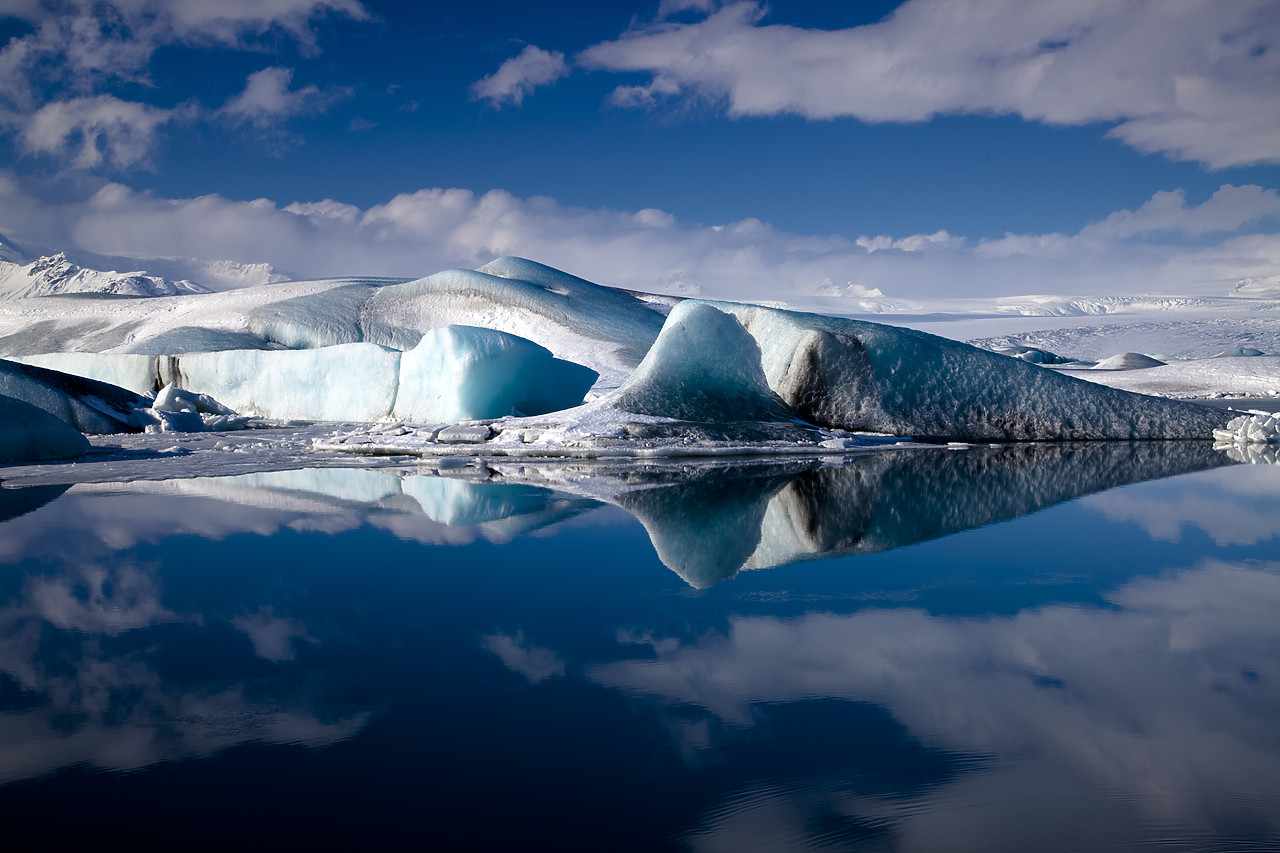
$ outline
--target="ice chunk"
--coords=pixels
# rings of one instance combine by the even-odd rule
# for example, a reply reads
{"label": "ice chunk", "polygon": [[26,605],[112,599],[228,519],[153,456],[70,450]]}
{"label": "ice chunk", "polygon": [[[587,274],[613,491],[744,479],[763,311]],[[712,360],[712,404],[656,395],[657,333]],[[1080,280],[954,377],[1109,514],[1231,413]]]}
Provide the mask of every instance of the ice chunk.
{"label": "ice chunk", "polygon": [[88,451],[90,444],[81,433],[64,421],[44,410],[21,400],[6,396],[0,396],[0,463],[31,462],[77,457]]}
{"label": "ice chunk", "polygon": [[106,434],[143,431],[138,411],[150,405],[149,399],[118,386],[41,367],[0,359],[0,394],[21,400],[42,409],[83,433],[92,434]]}
{"label": "ice chunk", "polygon": [[429,330],[415,347],[401,355],[400,378],[394,409],[395,417],[418,423],[450,423],[462,420],[545,413],[579,405],[598,376],[594,370],[556,358],[546,349],[526,339],[492,329],[453,325]]}
{"label": "ice chunk", "polygon": [[709,303],[737,316],[761,347],[764,371],[771,388],[803,418],[815,424],[851,430],[966,440],[1017,440],[1207,438],[1225,421],[1224,413],[1195,404],[1138,395],[1092,384],[991,352],[910,329],[735,303]]}
{"label": "ice chunk", "polygon": [[1131,370],[1164,366],[1165,362],[1141,353],[1131,352],[1117,354],[1103,360],[1094,365],[1092,369],[1099,370]]}
{"label": "ice chunk", "polygon": [[1280,444],[1280,413],[1269,413],[1257,412],[1233,418],[1227,423],[1226,428],[1214,431],[1214,438],[1218,443],[1251,444]]}
{"label": "ice chunk", "polygon": [[265,351],[246,350],[185,355],[179,362],[183,386],[193,392],[206,393],[242,414],[273,418],[331,421],[375,421],[389,415],[396,396],[401,353],[374,344],[355,343],[317,349]]}
{"label": "ice chunk", "polygon": [[769,386],[761,363],[760,347],[737,319],[706,303],[686,302],[674,307],[658,338],[633,375],[610,398],[611,405],[623,411],[697,422],[739,421],[794,421],[794,413]]}

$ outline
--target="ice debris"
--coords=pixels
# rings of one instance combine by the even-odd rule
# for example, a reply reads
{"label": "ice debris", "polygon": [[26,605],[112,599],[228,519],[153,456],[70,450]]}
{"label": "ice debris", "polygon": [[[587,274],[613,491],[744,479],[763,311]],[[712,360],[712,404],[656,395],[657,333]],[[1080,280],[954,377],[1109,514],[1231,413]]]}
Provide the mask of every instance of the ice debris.
{"label": "ice debris", "polygon": [[1215,441],[1221,443],[1248,445],[1253,444],[1280,444],[1280,413],[1253,412],[1233,418],[1227,424],[1225,429],[1216,429],[1213,434]]}

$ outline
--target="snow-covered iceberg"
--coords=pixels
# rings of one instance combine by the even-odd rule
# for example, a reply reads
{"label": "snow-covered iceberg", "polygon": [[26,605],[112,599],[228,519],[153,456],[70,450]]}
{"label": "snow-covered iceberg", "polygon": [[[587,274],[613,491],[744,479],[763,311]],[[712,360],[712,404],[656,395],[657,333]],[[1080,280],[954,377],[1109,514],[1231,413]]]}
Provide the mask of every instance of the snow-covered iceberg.
{"label": "snow-covered iceberg", "polygon": [[[611,438],[687,436],[656,425],[647,398],[657,394],[669,422],[700,423],[703,436],[736,434],[740,442],[782,437],[770,424],[811,431],[801,439],[824,441],[812,428],[963,440],[1041,440],[1206,438],[1225,421],[1220,412],[1193,405],[1126,393],[921,332],[861,321],[727,302],[685,302],[602,287],[531,261],[504,257],[477,270],[449,270],[415,281],[359,279],[279,284],[227,293],[130,300],[83,300],[70,312],[64,296],[0,303],[0,354],[12,353],[81,372],[149,393],[169,382],[216,397],[239,411],[269,417],[346,420],[450,421],[562,408],[574,394],[543,395],[536,406],[517,394],[482,410],[455,405],[422,383],[447,369],[431,355],[433,343],[454,346],[458,334],[433,331],[450,326],[469,326],[517,336],[547,350],[558,366],[533,370],[543,390],[567,390],[573,363],[596,373],[597,396],[629,383],[628,391],[599,409],[519,425],[522,436],[548,433],[543,426],[612,429]],[[709,306],[736,317],[760,351],[747,356],[726,325],[721,343],[678,348],[666,342],[662,365],[684,364],[676,373],[652,373],[656,361],[640,370],[670,312],[680,325],[694,321],[691,305]],[[478,368],[467,382],[492,391],[494,374]],[[599,418],[621,412],[639,432]],[[508,430],[493,429],[485,437],[471,431],[487,444]],[[712,382],[711,366],[732,368]],[[764,403],[756,363],[770,394]],[[435,410],[417,400],[439,395]],[[90,365],[89,350],[97,351],[102,362]],[[82,350],[68,355],[47,355],[54,350]],[[480,347],[478,339],[457,346]]]}
{"label": "snow-covered iceberg", "polygon": [[1022,361],[915,330],[853,320],[732,303],[708,303],[735,315],[760,345],[769,386],[803,418],[817,425],[851,430],[964,440],[1208,439],[1224,419],[1222,413],[1203,406],[1123,392],[1062,375]]}

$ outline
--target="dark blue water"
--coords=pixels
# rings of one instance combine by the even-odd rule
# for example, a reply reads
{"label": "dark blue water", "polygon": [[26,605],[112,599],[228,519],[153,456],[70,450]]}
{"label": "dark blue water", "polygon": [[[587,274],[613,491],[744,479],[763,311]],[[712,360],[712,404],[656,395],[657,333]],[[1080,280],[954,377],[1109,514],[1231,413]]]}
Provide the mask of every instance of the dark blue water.
{"label": "dark blue water", "polygon": [[1146,444],[878,455],[835,467],[806,462],[588,469],[512,467],[449,472],[324,470],[157,482],[0,489],[0,705],[0,815],[12,848],[63,844],[180,848],[370,848],[664,850],[1280,850],[1280,466],[1233,465],[1204,447]]}

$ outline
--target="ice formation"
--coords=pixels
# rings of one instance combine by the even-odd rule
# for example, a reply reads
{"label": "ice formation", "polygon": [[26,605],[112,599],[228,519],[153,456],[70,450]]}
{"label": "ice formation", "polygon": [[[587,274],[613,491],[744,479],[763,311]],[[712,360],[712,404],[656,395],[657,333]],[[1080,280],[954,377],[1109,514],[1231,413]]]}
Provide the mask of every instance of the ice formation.
{"label": "ice formation", "polygon": [[450,423],[467,419],[545,413],[579,405],[599,374],[581,365],[554,358],[547,349],[516,335],[485,328],[452,325],[428,330],[415,347],[403,353],[399,363],[399,383],[391,415],[415,423]]}
{"label": "ice formation", "polygon": [[0,463],[45,461],[75,457],[86,453],[90,446],[88,440],[76,429],[44,409],[12,397],[0,395]]}
{"label": "ice formation", "polygon": [[1251,412],[1234,418],[1227,423],[1226,428],[1213,431],[1215,442],[1234,444],[1280,444],[1280,413]]}
{"label": "ice formation", "polygon": [[710,305],[686,301],[673,309],[655,343],[630,378],[609,399],[610,405],[622,411],[696,422],[740,421],[795,421],[797,416],[769,386],[761,364],[760,348],[737,320]]}
{"label": "ice formation", "polygon": [[736,316],[761,346],[764,370],[770,387],[804,419],[818,425],[849,430],[966,440],[1165,439],[1206,438],[1224,421],[1222,413],[1194,404],[1148,397],[1104,388],[1021,361],[914,330],[844,319],[741,304],[708,302]]}
{"label": "ice formation", "polygon": [[141,431],[145,426],[138,412],[152,405],[150,399],[113,385],[35,366],[0,359],[0,395],[18,399],[45,411],[83,433],[104,434]]}
{"label": "ice formation", "polygon": [[[416,280],[362,279],[284,283],[223,293],[150,299],[70,300],[52,296],[0,304],[0,351],[151,393],[169,382],[215,397],[240,412],[268,417],[368,421],[389,417],[435,423],[561,408],[572,403],[569,389],[594,370],[596,397],[623,386],[607,406],[554,418],[520,425],[521,436],[603,429],[607,439],[693,442],[797,441],[811,444],[834,439],[815,428],[965,440],[1021,440],[1207,438],[1226,418],[1202,407],[1124,393],[910,329],[736,303],[680,302],[666,343],[653,346],[675,299],[642,296],[600,286],[530,261],[505,257],[474,271],[454,269]],[[518,372],[526,386],[484,407],[468,408],[444,376],[451,368],[430,353],[441,346],[501,351],[499,332],[524,338]],[[510,428],[492,428],[486,436],[434,431],[428,436],[490,445],[513,441]],[[468,366],[467,393],[496,392],[495,372]],[[698,304],[736,316],[761,353],[742,346],[748,337],[694,306]],[[483,327],[486,333],[434,332],[449,326]],[[671,422],[703,424],[696,430],[671,428]],[[641,365],[655,349],[664,359]],[[717,334],[714,346],[698,336]]]}

